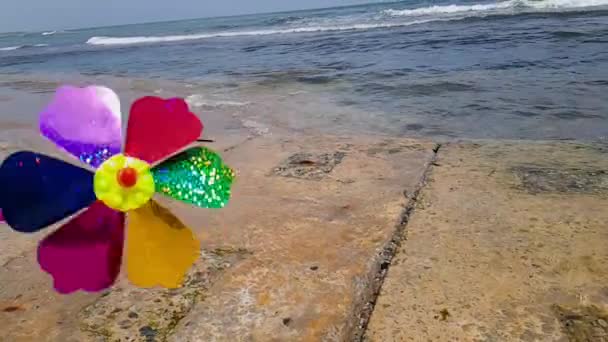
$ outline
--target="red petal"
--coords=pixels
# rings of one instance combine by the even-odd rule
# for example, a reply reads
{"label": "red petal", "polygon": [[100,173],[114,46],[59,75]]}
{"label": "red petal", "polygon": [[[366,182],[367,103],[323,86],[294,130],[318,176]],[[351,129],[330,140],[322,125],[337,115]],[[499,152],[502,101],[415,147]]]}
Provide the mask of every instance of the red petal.
{"label": "red petal", "polygon": [[135,102],[132,106],[128,123],[125,154],[152,163],[161,160],[174,153],[193,142],[201,136],[203,128],[201,121],[194,114],[189,111],[188,106],[183,99],[170,99],[166,100],[156,97],[143,97]]}

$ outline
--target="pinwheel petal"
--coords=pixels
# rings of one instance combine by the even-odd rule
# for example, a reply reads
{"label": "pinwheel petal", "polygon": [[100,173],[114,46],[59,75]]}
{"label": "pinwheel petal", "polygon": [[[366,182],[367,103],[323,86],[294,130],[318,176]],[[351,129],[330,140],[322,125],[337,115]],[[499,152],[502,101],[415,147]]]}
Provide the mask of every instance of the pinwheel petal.
{"label": "pinwheel petal", "polygon": [[96,292],[110,287],[114,282],[120,270],[124,237],[124,214],[109,208],[100,201],[96,201],[88,209],[48,236],[38,246],[38,261],[42,269],[53,277],[55,289],[60,293],[67,294],[81,289],[90,292]]}
{"label": "pinwheel petal", "polygon": [[86,170],[51,157],[28,151],[22,151],[11,155],[0,165],[0,209],[1,207],[7,224],[17,231],[31,233],[57,222],[88,206],[95,201],[95,195],[93,191],[93,174]]}
{"label": "pinwheel petal", "polygon": [[159,161],[187,146],[201,136],[203,127],[202,123],[194,114],[190,112],[186,103],[183,99],[172,99],[166,100],[156,97],[145,97],[136,101],[132,106],[128,123],[125,150],[125,154],[152,163]]}
{"label": "pinwheel petal", "polygon": [[120,104],[118,96],[111,89],[99,86],[91,86],[84,88],[69,86],[63,86],[58,89],[53,100],[40,115],[40,130],[43,135],[61,148],[75,156],[83,162],[96,168],[107,159],[115,154],[120,153],[122,141]]}
{"label": "pinwheel petal", "polygon": [[149,287],[160,286],[168,288],[175,288],[180,287],[186,273],[198,257],[200,244],[193,234],[191,230],[165,208],[152,200],[144,206],[129,213],[126,250],[126,261],[128,278],[134,284],[141,287]]}
{"label": "pinwheel petal", "polygon": [[152,169],[156,189],[158,193],[204,208],[221,208],[226,205],[230,197],[232,183],[235,177],[234,171],[224,164],[218,154],[204,147],[196,147],[187,150],[165,161]]}

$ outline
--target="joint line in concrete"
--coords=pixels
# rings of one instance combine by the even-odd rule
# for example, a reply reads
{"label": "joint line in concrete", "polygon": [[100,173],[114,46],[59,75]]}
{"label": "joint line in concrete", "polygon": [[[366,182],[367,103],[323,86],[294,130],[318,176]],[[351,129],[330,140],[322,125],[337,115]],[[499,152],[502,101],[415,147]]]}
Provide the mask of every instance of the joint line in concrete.
{"label": "joint line in concrete", "polygon": [[433,155],[426,165],[423,173],[413,192],[408,199],[408,194],[404,190],[404,195],[407,202],[406,206],[400,215],[391,239],[387,242],[380,254],[379,262],[374,265],[375,269],[372,273],[373,279],[370,284],[370,288],[363,295],[364,304],[362,309],[358,314],[355,312],[359,322],[354,332],[351,341],[357,341],[361,342],[365,341],[365,333],[375,307],[376,301],[389,270],[391,263],[403,240],[406,240],[407,227],[410,217],[414,214],[419,195],[426,184],[433,167],[436,163],[439,151],[443,144],[436,144],[432,150]]}

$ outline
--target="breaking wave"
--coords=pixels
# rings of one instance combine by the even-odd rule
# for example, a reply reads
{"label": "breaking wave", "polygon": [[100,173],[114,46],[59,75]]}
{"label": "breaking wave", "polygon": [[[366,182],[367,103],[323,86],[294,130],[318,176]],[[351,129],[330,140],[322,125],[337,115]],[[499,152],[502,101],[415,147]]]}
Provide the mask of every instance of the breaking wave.
{"label": "breaking wave", "polygon": [[0,48],[0,51],[10,51],[19,49],[23,47],[24,46],[9,46],[11,47],[6,47]]}
{"label": "breaking wave", "polygon": [[6,47],[0,48],[0,51],[10,51],[28,48],[43,47],[45,47],[49,45],[47,44],[35,44],[33,45],[23,45]]}
{"label": "breaking wave", "polygon": [[512,7],[512,1],[506,1],[497,3],[489,4],[461,5],[448,5],[424,7],[413,9],[396,10],[390,9],[383,11],[384,14],[395,17],[404,16],[414,16],[440,14],[447,14],[465,12],[487,11],[499,9],[503,9]]}
{"label": "breaking wave", "polygon": [[527,0],[512,0],[493,3],[489,3],[466,5],[439,5],[410,9],[405,9],[401,10],[389,9],[382,12],[385,14],[394,17],[430,15],[437,15],[468,12],[490,12],[498,10],[510,9],[549,10],[556,10],[563,9],[563,10],[602,6],[608,5],[608,0],[545,0],[541,1]]}
{"label": "breaking wave", "polygon": [[88,40],[86,44],[95,45],[122,45],[154,43],[170,42],[190,40],[196,40],[208,38],[247,36],[256,36],[282,34],[333,31],[360,30],[379,28],[385,28],[418,24],[430,21],[428,20],[422,20],[418,21],[403,22],[397,23],[393,22],[368,24],[357,24],[341,26],[314,26],[285,29],[264,30],[242,31],[232,31],[212,33],[206,33],[186,35],[135,37],[93,37]]}
{"label": "breaking wave", "polygon": [[[491,3],[480,3],[468,5],[439,5],[409,9],[388,9],[381,12],[379,17],[374,20],[344,17],[339,19],[340,25],[323,22],[323,24],[315,23],[305,26],[280,27],[270,29],[231,31],[207,32],[194,34],[159,36],[108,37],[104,36],[91,37],[86,43],[90,45],[122,45],[145,44],[171,42],[223,37],[254,36],[300,33],[310,33],[319,32],[365,30],[406,26],[427,23],[437,21],[447,21],[460,20],[472,17],[480,17],[497,14],[506,15],[533,12],[578,10],[585,8],[608,5],[608,0],[510,0]],[[300,21],[301,17],[288,17],[283,20],[293,23]]]}

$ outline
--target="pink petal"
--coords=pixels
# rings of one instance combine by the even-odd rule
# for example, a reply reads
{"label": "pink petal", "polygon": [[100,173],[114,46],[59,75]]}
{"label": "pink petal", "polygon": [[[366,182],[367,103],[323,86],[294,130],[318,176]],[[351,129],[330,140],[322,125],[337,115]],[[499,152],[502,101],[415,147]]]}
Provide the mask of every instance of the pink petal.
{"label": "pink petal", "polygon": [[124,214],[107,207],[100,200],[92,204],[87,210],[67,223],[58,230],[48,236],[38,245],[38,261],[42,269],[53,277],[55,289],[60,293],[67,294],[81,289],[90,292],[96,292],[110,287],[114,282],[120,270],[124,237]]}

